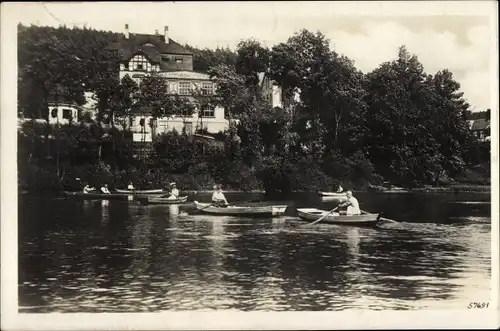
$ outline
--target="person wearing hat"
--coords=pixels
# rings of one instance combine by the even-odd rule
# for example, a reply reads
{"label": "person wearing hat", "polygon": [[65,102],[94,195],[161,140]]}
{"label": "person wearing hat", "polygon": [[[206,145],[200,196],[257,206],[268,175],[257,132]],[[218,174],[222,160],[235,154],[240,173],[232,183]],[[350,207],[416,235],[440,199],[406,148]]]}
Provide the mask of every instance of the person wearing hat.
{"label": "person wearing hat", "polygon": [[212,196],[212,204],[218,207],[226,207],[229,205],[228,204],[227,200],[222,192],[222,188],[221,185],[215,185],[215,190]]}
{"label": "person wearing hat", "polygon": [[171,182],[173,183],[170,183],[170,194],[169,199],[177,199],[179,196],[179,191],[176,187],[176,183],[175,182]]}

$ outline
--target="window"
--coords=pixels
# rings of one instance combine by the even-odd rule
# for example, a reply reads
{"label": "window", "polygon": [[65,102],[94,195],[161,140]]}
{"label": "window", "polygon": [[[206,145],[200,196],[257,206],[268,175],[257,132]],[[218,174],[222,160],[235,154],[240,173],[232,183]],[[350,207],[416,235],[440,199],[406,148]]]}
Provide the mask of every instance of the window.
{"label": "window", "polygon": [[127,70],[129,70],[129,64],[127,63],[124,64],[124,69]]}
{"label": "window", "polygon": [[72,117],[72,110],[70,109],[63,109],[63,119],[68,119],[68,120],[72,119],[73,115]]}
{"label": "window", "polygon": [[202,95],[213,95],[214,93],[214,84],[211,82],[202,82]]}
{"label": "window", "polygon": [[175,60],[177,64],[178,63],[179,65],[179,63],[183,63],[183,59],[177,59]]}
{"label": "window", "polygon": [[182,95],[190,95],[192,92],[193,87],[191,82],[179,82],[179,94]]}
{"label": "window", "polygon": [[213,117],[211,118],[215,117],[215,112],[213,108],[209,106],[207,106],[202,112],[202,117]]}
{"label": "window", "polygon": [[137,68],[136,66],[137,70],[143,70],[143,64],[137,64]]}

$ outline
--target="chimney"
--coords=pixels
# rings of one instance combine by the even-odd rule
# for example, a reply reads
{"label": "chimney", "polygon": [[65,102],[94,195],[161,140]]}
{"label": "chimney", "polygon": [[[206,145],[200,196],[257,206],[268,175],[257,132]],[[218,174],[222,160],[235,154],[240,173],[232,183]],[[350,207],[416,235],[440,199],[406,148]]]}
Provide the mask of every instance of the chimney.
{"label": "chimney", "polygon": [[129,25],[127,24],[125,24],[125,39],[129,39]]}
{"label": "chimney", "polygon": [[167,43],[169,43],[169,39],[168,30],[169,30],[168,26],[166,26],[164,27],[164,31],[165,43],[169,44]]}
{"label": "chimney", "polygon": [[156,28],[155,30],[155,35],[158,36],[159,34],[158,30]]}

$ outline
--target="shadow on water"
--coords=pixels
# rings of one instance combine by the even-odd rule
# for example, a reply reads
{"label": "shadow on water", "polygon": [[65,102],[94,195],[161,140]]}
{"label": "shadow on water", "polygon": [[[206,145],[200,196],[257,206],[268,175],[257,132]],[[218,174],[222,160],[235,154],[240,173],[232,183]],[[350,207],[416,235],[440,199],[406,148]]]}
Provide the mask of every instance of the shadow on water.
{"label": "shadow on water", "polygon": [[191,205],[145,206],[125,201],[86,201],[27,198],[19,202],[19,298],[21,312],[127,312],[206,309],[226,309],[275,311],[284,310],[416,309],[441,306],[462,307],[472,290],[483,295],[489,294],[490,262],[490,212],[488,204],[453,203],[459,201],[488,201],[489,197],[469,195],[374,195],[359,193],[362,210],[385,211],[385,215],[400,222],[383,224],[377,228],[364,228],[319,224],[303,228],[295,215],[296,207],[316,207],[331,210],[338,202],[325,201],[314,195],[298,195],[286,202],[290,206],[286,216],[278,218],[252,218],[187,214],[194,209]]}

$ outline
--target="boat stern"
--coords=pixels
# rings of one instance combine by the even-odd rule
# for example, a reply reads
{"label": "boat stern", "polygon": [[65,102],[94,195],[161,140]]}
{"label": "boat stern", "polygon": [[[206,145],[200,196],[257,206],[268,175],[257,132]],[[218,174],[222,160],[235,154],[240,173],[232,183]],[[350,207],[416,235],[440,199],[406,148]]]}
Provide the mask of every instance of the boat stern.
{"label": "boat stern", "polygon": [[285,212],[287,208],[287,205],[283,205],[279,206],[272,206],[272,215],[275,216],[283,215]]}

